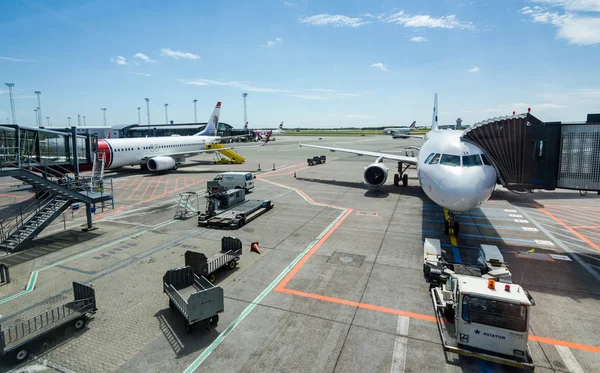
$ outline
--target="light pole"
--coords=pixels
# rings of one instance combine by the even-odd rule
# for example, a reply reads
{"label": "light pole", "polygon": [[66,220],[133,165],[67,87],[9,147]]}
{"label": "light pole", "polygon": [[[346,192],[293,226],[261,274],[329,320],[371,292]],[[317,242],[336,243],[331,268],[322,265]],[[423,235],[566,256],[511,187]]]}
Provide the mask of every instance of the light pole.
{"label": "light pole", "polygon": [[38,112],[38,116],[39,120],[38,122],[40,127],[42,124],[42,117],[43,119],[41,108],[41,103],[40,99],[41,91],[37,90],[39,91],[34,91],[34,92],[37,96],[38,108],[37,106]]}
{"label": "light pole", "polygon": [[147,105],[147,118],[148,130],[148,134],[150,134],[150,120],[149,103],[149,98],[145,98],[144,100],[146,101]]}
{"label": "light pole", "polygon": [[68,118],[68,126],[71,127],[71,123],[70,120],[71,122],[71,117],[70,116],[66,118]]}
{"label": "light pole", "polygon": [[84,126],[87,126],[86,120],[86,116],[83,116],[84,124]]}
{"label": "light pole", "polygon": [[48,116],[46,117],[47,121],[47,126],[49,127],[50,126],[50,122],[49,121],[50,117]]}
{"label": "light pole", "polygon": [[103,110],[103,115],[104,125],[106,128],[106,112],[107,108],[101,108],[102,112]]}
{"label": "light pole", "polygon": [[82,115],[78,114],[78,127],[81,127],[81,116]]}
{"label": "light pole", "polygon": [[38,108],[34,109],[34,110],[36,118],[36,126],[39,127],[40,127],[39,118]]}
{"label": "light pole", "polygon": [[244,109],[244,126],[247,122],[247,117],[246,102],[246,98],[248,94],[247,93],[243,93]]}
{"label": "light pole", "polygon": [[165,123],[168,124],[169,124],[168,117],[168,103],[166,103],[164,104],[165,110]]}
{"label": "light pole", "polygon": [[14,83],[6,83],[4,84],[8,87],[10,100],[11,109],[12,117],[12,124],[16,124],[16,120],[15,111],[14,101],[12,91],[13,86],[14,88]]}
{"label": "light pole", "polygon": [[194,106],[194,123],[197,123],[197,101],[199,100],[195,99],[193,100]]}
{"label": "light pole", "polygon": [[138,125],[141,125],[141,117],[140,113],[141,107],[137,107],[138,115]]}

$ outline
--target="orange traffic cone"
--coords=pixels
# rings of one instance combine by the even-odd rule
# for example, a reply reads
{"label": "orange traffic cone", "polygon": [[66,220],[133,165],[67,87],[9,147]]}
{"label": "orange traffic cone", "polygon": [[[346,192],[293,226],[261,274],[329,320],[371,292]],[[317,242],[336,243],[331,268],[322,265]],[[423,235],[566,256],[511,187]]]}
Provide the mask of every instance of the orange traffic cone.
{"label": "orange traffic cone", "polygon": [[259,244],[259,242],[253,242],[251,245],[251,251],[253,252],[257,252],[255,253],[261,254],[261,253],[258,246]]}

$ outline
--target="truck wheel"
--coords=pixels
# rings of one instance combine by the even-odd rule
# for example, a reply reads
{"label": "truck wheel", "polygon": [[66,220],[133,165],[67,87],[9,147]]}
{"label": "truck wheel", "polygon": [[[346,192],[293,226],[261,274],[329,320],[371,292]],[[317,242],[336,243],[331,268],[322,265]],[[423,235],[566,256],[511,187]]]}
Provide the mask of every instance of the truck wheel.
{"label": "truck wheel", "polygon": [[27,358],[29,354],[27,349],[24,347],[20,349],[19,349],[17,353],[15,355],[15,359],[17,363],[19,363],[23,361]]}
{"label": "truck wheel", "polygon": [[218,314],[214,316],[213,316],[210,321],[215,327],[218,324],[219,320],[219,316]]}
{"label": "truck wheel", "polygon": [[231,260],[233,261],[229,262],[228,267],[231,269],[235,269],[237,265],[237,262],[235,260]]}
{"label": "truck wheel", "polygon": [[214,283],[216,280],[216,274],[213,273],[208,276],[208,280],[212,283]]}
{"label": "truck wheel", "polygon": [[74,328],[78,330],[83,328],[86,324],[86,321],[84,317],[77,319],[73,324]]}
{"label": "truck wheel", "polygon": [[192,331],[192,327],[186,319],[185,322],[185,330],[187,333],[191,333]]}

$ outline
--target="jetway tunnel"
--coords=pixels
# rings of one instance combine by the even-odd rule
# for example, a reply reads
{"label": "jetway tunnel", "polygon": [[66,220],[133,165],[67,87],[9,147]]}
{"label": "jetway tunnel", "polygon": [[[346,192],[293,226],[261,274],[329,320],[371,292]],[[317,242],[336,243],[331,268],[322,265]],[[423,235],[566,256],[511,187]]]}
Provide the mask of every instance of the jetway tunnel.
{"label": "jetway tunnel", "polygon": [[543,122],[529,113],[495,118],[477,123],[463,133],[463,139],[480,147],[492,162],[497,171],[498,183],[509,189],[522,191],[536,189],[554,190],[555,188],[591,191],[600,191],[600,114],[588,114],[586,123]]}

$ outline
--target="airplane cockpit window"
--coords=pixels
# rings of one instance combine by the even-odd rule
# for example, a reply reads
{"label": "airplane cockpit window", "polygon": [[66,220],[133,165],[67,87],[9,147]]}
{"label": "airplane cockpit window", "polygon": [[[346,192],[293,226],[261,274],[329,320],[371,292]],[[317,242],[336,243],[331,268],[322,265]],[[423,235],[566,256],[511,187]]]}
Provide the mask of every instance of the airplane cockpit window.
{"label": "airplane cockpit window", "polygon": [[438,164],[440,159],[440,154],[438,153],[436,154],[435,154],[433,158],[431,160],[429,164]]}
{"label": "airplane cockpit window", "polygon": [[431,153],[426,159],[424,162],[426,164],[428,164],[431,159],[432,159],[435,154],[436,153]]}
{"label": "airplane cockpit window", "polygon": [[440,164],[443,165],[456,166],[460,166],[461,164],[460,156],[456,155],[444,154],[441,158]]}
{"label": "airplane cockpit window", "polygon": [[485,154],[481,154],[481,157],[483,161],[483,164],[488,166],[492,166],[492,164]]}
{"label": "airplane cockpit window", "polygon": [[482,161],[478,153],[473,155],[462,156],[462,165],[465,167],[478,166],[482,165]]}

